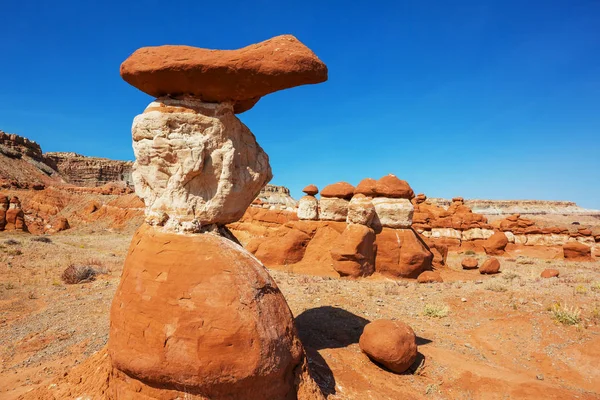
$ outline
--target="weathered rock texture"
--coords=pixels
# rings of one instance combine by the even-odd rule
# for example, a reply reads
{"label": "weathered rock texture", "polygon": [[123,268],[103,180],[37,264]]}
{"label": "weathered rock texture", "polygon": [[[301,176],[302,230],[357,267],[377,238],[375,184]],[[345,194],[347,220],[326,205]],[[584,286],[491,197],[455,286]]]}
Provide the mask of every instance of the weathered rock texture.
{"label": "weathered rock texture", "polygon": [[184,46],[166,46],[146,47],[136,50],[121,66],[121,77],[133,86],[154,97],[187,95],[191,95],[206,102],[232,102],[236,114],[249,109],[263,96],[276,91],[306,84],[316,84],[327,80],[327,68],[312,51],[291,35],[283,35],[236,50],[213,50]]}
{"label": "weathered rock texture", "polygon": [[133,182],[131,177],[133,162],[127,161],[120,161],[103,158],[83,156],[72,152],[49,152],[44,155],[60,174],[66,182],[77,186],[92,187],[96,187],[101,186],[110,182],[122,182],[128,186],[132,186]]}
{"label": "weathered rock texture", "polygon": [[136,158],[133,175],[137,194],[145,201],[147,209],[147,222],[153,225],[164,225],[180,231],[199,231],[203,226],[215,224],[222,225],[238,220],[272,176],[267,155],[257,143],[253,134],[235,115],[231,103],[204,103],[191,98],[183,99],[161,98],[151,103],[142,114],[135,117],[132,129],[134,151]]}
{"label": "weathered rock texture", "polygon": [[116,398],[135,398],[173,399],[178,395],[215,399],[238,398],[242,392],[247,399],[291,399],[296,397],[298,379],[303,374],[304,352],[295,332],[292,315],[283,296],[266,270],[253,256],[231,240],[212,234],[183,235],[163,232],[161,228],[144,225],[134,235],[124,267],[123,274],[112,305],[109,350],[114,370],[111,384]]}

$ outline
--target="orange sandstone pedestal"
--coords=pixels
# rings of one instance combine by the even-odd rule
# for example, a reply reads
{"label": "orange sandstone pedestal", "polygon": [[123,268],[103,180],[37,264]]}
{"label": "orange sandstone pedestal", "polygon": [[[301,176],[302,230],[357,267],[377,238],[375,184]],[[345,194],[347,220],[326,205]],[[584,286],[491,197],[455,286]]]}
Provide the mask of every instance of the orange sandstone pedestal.
{"label": "orange sandstone pedestal", "polygon": [[111,395],[118,399],[271,399],[322,398],[317,386],[308,375],[303,347],[297,337],[291,312],[282,294],[262,264],[252,255],[234,242],[216,234],[175,234],[144,224],[134,235],[125,263],[121,281],[112,304],[110,334],[108,348],[113,368],[110,381]]}

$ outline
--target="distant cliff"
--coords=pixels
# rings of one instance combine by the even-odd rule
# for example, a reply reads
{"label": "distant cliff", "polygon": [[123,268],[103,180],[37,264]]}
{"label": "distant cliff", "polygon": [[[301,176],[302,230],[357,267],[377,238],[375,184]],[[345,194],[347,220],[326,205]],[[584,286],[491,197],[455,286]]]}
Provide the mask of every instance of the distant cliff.
{"label": "distant cliff", "polygon": [[67,183],[79,186],[94,187],[103,185],[110,182],[123,182],[129,186],[133,185],[131,177],[133,162],[127,161],[119,161],[103,158],[83,156],[72,152],[51,152],[44,154]]}
{"label": "distant cliff", "polygon": [[[580,207],[575,202],[563,201],[522,200],[482,200],[474,199],[472,200],[465,200],[464,204],[470,208],[476,213],[488,215],[510,215],[514,214],[529,215],[543,215],[547,214],[562,215],[579,215],[600,216],[600,210],[593,210]],[[430,198],[429,200],[435,204],[446,207],[451,204],[451,200],[438,198]]]}
{"label": "distant cliff", "polygon": [[256,198],[266,205],[273,206],[277,208],[286,209],[293,209],[297,206],[297,202],[291,197],[289,189],[286,187],[267,184],[260,192]]}
{"label": "distant cliff", "polygon": [[132,184],[131,174],[133,163],[128,161],[118,161],[102,158],[88,157],[73,153],[43,153],[39,144],[21,136],[0,131],[0,188],[35,189],[42,189],[49,186],[61,186],[68,185],[92,187],[97,187],[114,182],[131,186]]}

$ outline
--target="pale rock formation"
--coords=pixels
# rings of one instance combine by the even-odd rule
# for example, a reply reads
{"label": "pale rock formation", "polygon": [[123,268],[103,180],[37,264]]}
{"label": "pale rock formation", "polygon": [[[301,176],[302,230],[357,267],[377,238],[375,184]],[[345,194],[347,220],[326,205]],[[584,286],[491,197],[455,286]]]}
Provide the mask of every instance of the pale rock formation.
{"label": "pale rock formation", "polygon": [[431,231],[431,238],[448,238],[461,240],[462,236],[462,232],[459,230],[451,228],[432,228]]}
{"label": "pale rock formation", "polygon": [[304,196],[299,200],[297,214],[299,219],[306,220],[319,220],[319,202],[314,196],[308,195]]}
{"label": "pale rock formation", "polygon": [[136,157],[133,174],[137,194],[145,201],[147,209],[147,222],[152,225],[164,225],[176,231],[199,232],[203,226],[215,224],[222,225],[238,220],[263,187],[272,177],[268,156],[257,143],[253,134],[235,115],[231,103],[205,103],[192,98],[181,99],[161,98],[151,103],[142,114],[135,117],[132,128],[134,152]]}
{"label": "pale rock formation", "polygon": [[376,215],[371,225],[377,230],[382,227],[386,227],[400,229],[410,228],[412,223],[414,208],[410,200],[401,198],[387,198],[379,197],[372,200]]}
{"label": "pale rock formation", "polygon": [[319,214],[320,220],[327,221],[346,221],[348,213],[349,201],[345,199],[332,197],[330,198],[322,197],[319,202]]}
{"label": "pale rock formation", "polygon": [[466,241],[482,239],[487,239],[492,236],[495,232],[491,229],[477,228],[472,228],[461,232],[461,240]]}
{"label": "pale rock formation", "polygon": [[375,216],[375,208],[371,198],[360,194],[355,194],[349,202],[347,220],[347,224],[359,224],[363,225],[370,226]]}

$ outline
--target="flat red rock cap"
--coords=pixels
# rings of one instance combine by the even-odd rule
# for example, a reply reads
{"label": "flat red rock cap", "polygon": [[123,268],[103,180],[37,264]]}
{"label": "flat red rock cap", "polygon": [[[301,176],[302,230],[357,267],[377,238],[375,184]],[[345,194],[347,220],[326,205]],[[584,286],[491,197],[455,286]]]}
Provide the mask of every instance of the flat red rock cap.
{"label": "flat red rock cap", "polygon": [[263,96],[273,92],[301,85],[321,83],[327,80],[328,74],[326,65],[307,47],[292,35],[283,35],[236,50],[214,50],[185,46],[170,45],[140,48],[121,64],[120,72],[123,79],[133,86],[154,97],[191,95],[207,102],[219,102],[232,101],[236,103],[234,109],[237,114],[248,110]]}
{"label": "flat red rock cap", "polygon": [[332,184],[325,187],[321,190],[321,197],[333,198],[331,197],[337,198],[350,199],[354,194],[355,187],[350,184],[346,182],[339,182]]}
{"label": "flat red rock cap", "polygon": [[306,186],[302,191],[308,195],[312,195],[313,196],[317,194],[318,192],[319,191],[317,186],[313,184],[309,184],[311,185]]}

